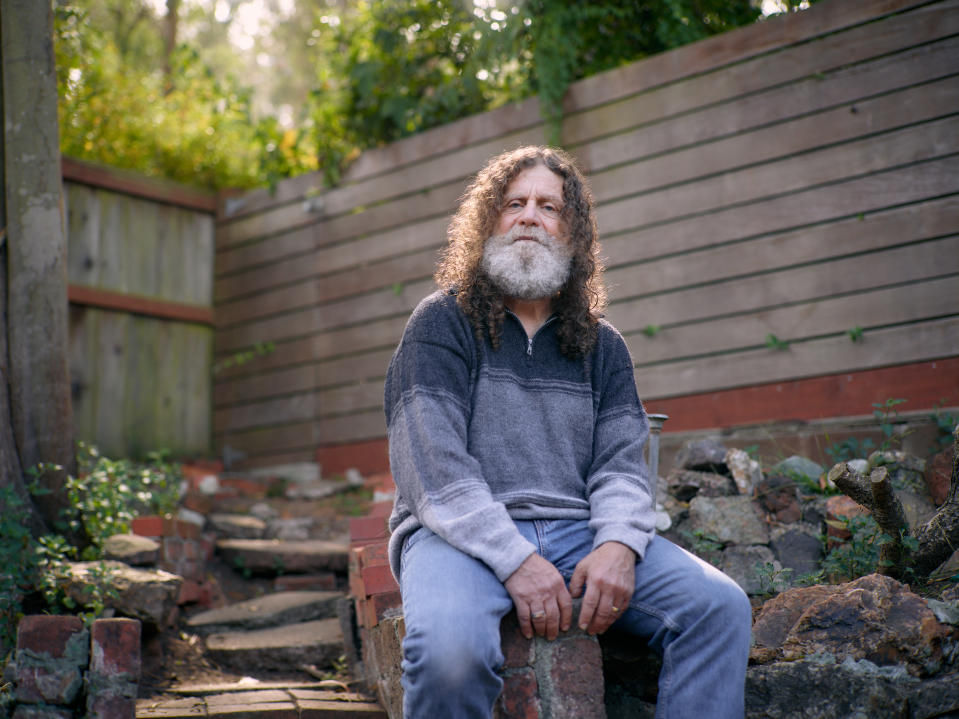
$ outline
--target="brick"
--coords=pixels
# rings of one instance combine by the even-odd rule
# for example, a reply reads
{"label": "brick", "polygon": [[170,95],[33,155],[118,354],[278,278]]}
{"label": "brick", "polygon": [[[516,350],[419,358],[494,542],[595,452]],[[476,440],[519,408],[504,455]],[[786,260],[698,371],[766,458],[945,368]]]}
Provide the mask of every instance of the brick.
{"label": "brick", "polygon": [[361,576],[365,590],[368,595],[381,594],[399,591],[399,587],[394,578],[389,566],[383,565],[378,566],[369,566],[361,569]]}
{"label": "brick", "polygon": [[394,501],[387,500],[373,503],[371,506],[367,516],[372,517],[382,517],[388,519],[392,512]]}
{"label": "brick", "polygon": [[216,504],[213,498],[191,489],[183,497],[180,502],[181,507],[206,515],[210,514],[214,509]]}
{"label": "brick", "polygon": [[13,712],[12,719],[72,719],[73,714],[71,710],[64,708],[45,705],[36,705],[20,704]]}
{"label": "brick", "polygon": [[83,685],[83,681],[80,669],[76,666],[67,665],[63,660],[52,660],[49,666],[28,665],[21,661],[17,662],[14,680],[16,688],[16,699],[20,702],[30,704],[46,703],[64,705],[70,705],[78,695]]}
{"label": "brick", "polygon": [[504,657],[504,668],[517,668],[531,665],[535,656],[533,640],[526,639],[520,632],[515,612],[510,612],[503,620],[501,624],[501,646]]}
{"label": "brick", "polygon": [[331,591],[337,589],[337,579],[335,573],[330,572],[328,573],[305,575],[287,575],[278,577],[274,581],[274,591]]}
{"label": "brick", "polygon": [[[17,650],[27,649],[38,654],[43,654],[56,659],[67,658],[76,652],[75,645],[80,641],[85,647],[86,639],[82,621],[79,617],[64,615],[32,615],[23,617],[18,626],[17,635]],[[77,659],[78,665],[86,663],[86,651]],[[75,638],[82,631],[84,636]]]}
{"label": "brick", "polygon": [[144,516],[134,518],[131,522],[131,529],[132,533],[142,536],[153,537],[163,537],[163,517],[156,515]]}
{"label": "brick", "polygon": [[95,621],[91,630],[91,652],[90,671],[96,673],[109,676],[124,674],[129,676],[134,682],[139,679],[141,667],[140,643],[141,639],[141,623],[137,620],[121,618],[99,619]]}
{"label": "brick", "polygon": [[[402,600],[399,591],[370,595],[363,602],[363,626],[371,627],[375,626],[383,619],[386,612],[390,610],[399,610],[402,606]],[[359,619],[361,609],[360,600],[357,600],[357,615]]]}
{"label": "brick", "polygon": [[579,719],[605,719],[604,691],[605,687],[602,669],[602,654],[597,638],[579,634],[565,636],[551,643],[547,643],[544,652],[550,674],[548,703],[551,715],[575,717]]}
{"label": "brick", "polygon": [[112,693],[98,693],[87,696],[87,715],[99,719],[135,719],[136,713],[136,698],[123,696]]}
{"label": "brick", "polygon": [[201,540],[183,540],[182,547],[182,558],[191,561],[200,561],[204,559],[203,550],[201,547]]}
{"label": "brick", "polygon": [[509,673],[504,677],[504,686],[494,708],[494,718],[499,719],[540,719],[542,715],[541,704],[538,694],[538,684],[534,670],[530,667]]}
{"label": "brick", "polygon": [[131,523],[131,531],[135,534],[151,537],[177,537],[189,539],[197,539],[201,533],[201,529],[198,525],[169,516],[150,515],[134,518]]}
{"label": "brick", "polygon": [[275,689],[268,690],[257,690],[243,691],[242,693],[234,692],[210,695],[206,699],[208,707],[234,705],[247,703],[254,704],[277,703],[286,703],[291,701],[291,697],[285,690]]}
{"label": "brick", "polygon": [[388,542],[376,542],[358,548],[357,553],[358,564],[360,568],[372,566],[388,565],[389,561]]}
{"label": "brick", "polygon": [[178,537],[167,536],[162,539],[163,555],[163,561],[169,563],[177,563],[183,556],[183,548],[184,540]]}
{"label": "brick", "polygon": [[235,494],[246,497],[260,499],[266,496],[268,488],[268,484],[254,480],[238,477],[225,477],[221,476],[219,479],[221,488],[225,490],[234,490]]}
{"label": "brick", "polygon": [[389,534],[386,517],[368,517],[356,517],[350,519],[350,531],[351,543],[358,541],[366,543],[375,540],[384,540],[389,538]]}
{"label": "brick", "polygon": [[176,564],[176,568],[175,573],[184,578],[200,582],[205,578],[206,572],[206,567],[205,562],[185,559],[181,559]]}
{"label": "brick", "polygon": [[177,604],[181,605],[191,603],[196,603],[200,601],[203,594],[200,583],[192,579],[184,579],[177,599]]}

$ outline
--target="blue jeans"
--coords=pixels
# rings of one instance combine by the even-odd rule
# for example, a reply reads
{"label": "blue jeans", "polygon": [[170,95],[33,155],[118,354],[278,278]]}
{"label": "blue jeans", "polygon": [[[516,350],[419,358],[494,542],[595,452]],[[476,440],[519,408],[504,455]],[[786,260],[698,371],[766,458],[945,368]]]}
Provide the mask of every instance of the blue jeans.
{"label": "blue jeans", "polygon": [[[499,630],[502,617],[513,607],[508,591],[484,563],[457,550],[424,527],[408,538],[402,554],[401,583],[406,630],[403,646],[404,719],[470,718],[489,719],[503,683],[497,672],[503,662]],[[657,535],[636,567],[636,590],[627,610],[614,626],[642,638],[663,657],[656,714],[657,719],[701,717],[742,719],[744,712],[744,686],[751,627],[750,603],[740,588],[720,571]],[[515,521],[518,528],[569,582],[577,562],[591,550],[593,535],[585,521],[563,520]]]}

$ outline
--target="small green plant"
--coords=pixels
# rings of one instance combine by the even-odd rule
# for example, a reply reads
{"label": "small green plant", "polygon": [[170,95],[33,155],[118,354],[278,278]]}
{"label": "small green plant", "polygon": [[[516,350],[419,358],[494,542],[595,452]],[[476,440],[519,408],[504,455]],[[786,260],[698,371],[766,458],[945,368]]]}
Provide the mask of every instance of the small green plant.
{"label": "small green plant", "polygon": [[224,371],[235,367],[239,367],[259,357],[271,354],[275,349],[275,344],[271,341],[258,342],[250,349],[237,352],[221,360],[213,365],[212,372],[214,376]]}
{"label": "small green plant", "polygon": [[760,586],[760,595],[768,597],[774,596],[780,592],[784,587],[788,586],[789,579],[793,571],[791,568],[777,568],[773,562],[755,563],[755,574]]}
{"label": "small green plant", "polygon": [[953,441],[953,430],[959,422],[959,417],[950,413],[943,413],[941,410],[941,405],[937,404],[934,409],[934,413],[929,416],[936,425],[937,432],[936,443],[933,448],[933,453],[936,453],[950,446]]}
{"label": "small green plant", "polygon": [[640,332],[650,339],[654,337],[661,332],[662,328],[658,325],[648,324]]}
{"label": "small green plant", "polygon": [[883,452],[900,443],[904,435],[896,432],[895,421],[899,419],[899,414],[895,408],[899,405],[904,403],[908,400],[887,398],[884,402],[872,404],[874,416],[883,435],[883,439],[879,446],[878,451]]}
{"label": "small green plant", "polygon": [[766,346],[777,351],[784,351],[788,349],[790,344],[788,341],[782,340],[772,333],[768,333],[766,336],[765,341]]}
{"label": "small green plant", "polygon": [[698,529],[691,532],[683,531],[682,533],[689,542],[690,551],[698,556],[703,557],[721,551],[724,547],[724,543],[716,536]]}
{"label": "small green plant", "polygon": [[862,340],[864,332],[860,326],[857,325],[847,331],[847,334],[852,342],[856,343]]}
{"label": "small green plant", "polygon": [[[863,515],[841,520],[827,520],[827,524],[837,529],[847,529],[852,536],[846,540],[827,539],[840,542],[837,546],[828,551],[821,564],[824,577],[831,582],[847,581],[874,572],[877,566],[879,546],[885,537],[871,515]],[[822,541],[828,541],[825,536]]]}
{"label": "small green plant", "polygon": [[834,464],[858,458],[864,458],[868,457],[874,446],[872,439],[866,438],[861,440],[855,437],[835,442],[825,449],[826,452]]}
{"label": "small green plant", "polygon": [[[83,528],[92,543],[82,551],[82,559],[95,560],[101,556],[102,544],[109,537],[115,534],[128,532],[131,520],[139,514],[164,514],[176,510],[182,478],[179,465],[168,461],[164,452],[150,452],[146,462],[139,463],[126,459],[113,460],[101,455],[96,447],[79,442],[77,456],[79,470],[76,477],[67,476],[65,486],[70,507],[64,519],[73,530]],[[52,466],[42,464],[28,471],[36,476]]]}

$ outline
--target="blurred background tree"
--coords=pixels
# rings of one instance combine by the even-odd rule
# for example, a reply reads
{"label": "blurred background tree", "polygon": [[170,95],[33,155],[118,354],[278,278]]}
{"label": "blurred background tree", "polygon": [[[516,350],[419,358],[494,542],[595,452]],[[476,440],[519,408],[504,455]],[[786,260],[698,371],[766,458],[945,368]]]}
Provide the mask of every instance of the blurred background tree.
{"label": "blurred background tree", "polygon": [[[575,80],[757,20],[764,13],[754,0],[596,0],[572,3],[557,0],[163,0],[54,0],[62,149],[65,154],[211,188],[271,185],[285,177],[321,169],[327,184],[337,184],[345,167],[364,149],[536,94],[556,143],[564,91]],[[795,9],[807,3],[766,1],[781,10]]]}

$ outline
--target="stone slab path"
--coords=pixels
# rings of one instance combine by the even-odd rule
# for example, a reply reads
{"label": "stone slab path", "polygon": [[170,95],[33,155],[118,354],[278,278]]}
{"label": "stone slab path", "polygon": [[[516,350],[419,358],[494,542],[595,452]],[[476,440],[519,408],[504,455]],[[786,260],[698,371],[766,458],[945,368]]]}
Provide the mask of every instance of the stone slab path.
{"label": "stone slab path", "polygon": [[191,630],[200,634],[219,633],[240,630],[248,630],[335,617],[337,610],[337,603],[343,595],[339,592],[295,591],[286,591],[251,599],[224,607],[201,612],[189,618],[186,623]]}
{"label": "stone slab path", "polygon": [[226,539],[218,541],[216,545],[217,551],[224,560],[242,571],[283,573],[296,572],[308,573],[325,570],[347,571],[349,547],[338,543],[321,540]]}
{"label": "stone slab path", "polygon": [[301,665],[331,666],[344,651],[343,637],[338,619],[323,619],[260,629],[213,634],[206,638],[207,654],[221,665],[249,673],[291,670]]}

